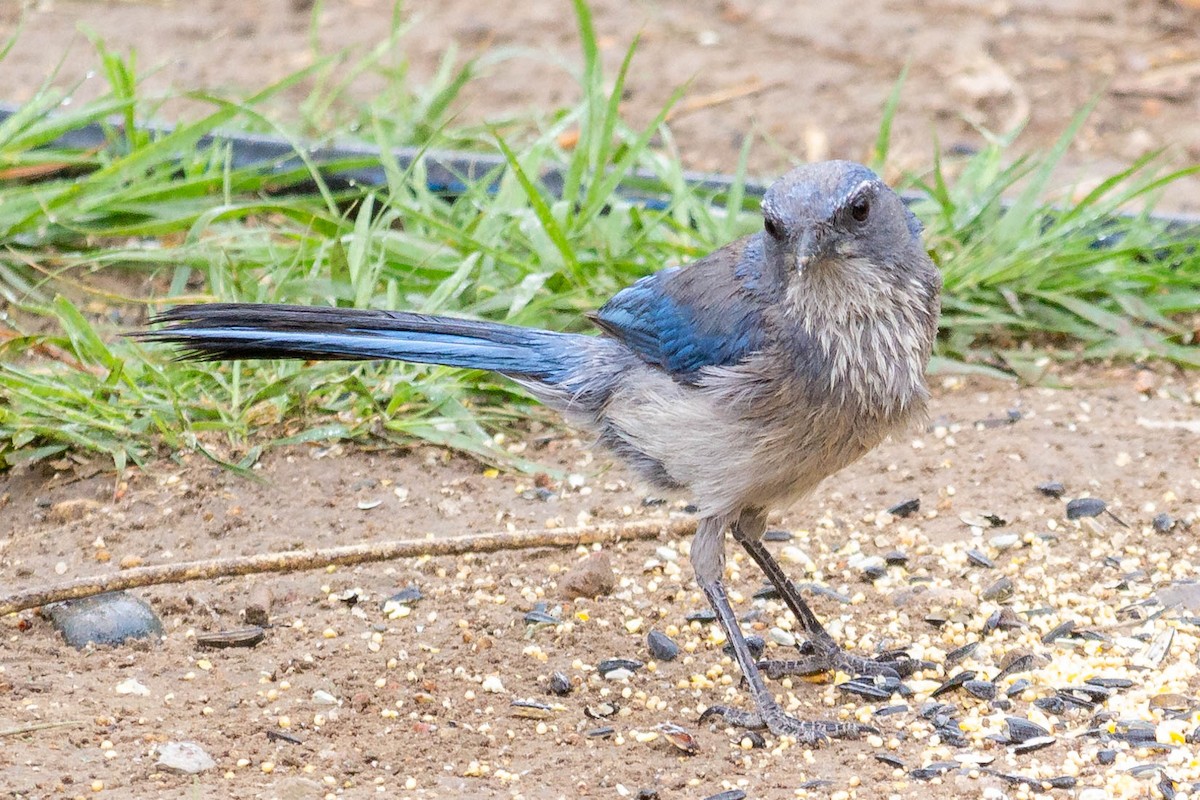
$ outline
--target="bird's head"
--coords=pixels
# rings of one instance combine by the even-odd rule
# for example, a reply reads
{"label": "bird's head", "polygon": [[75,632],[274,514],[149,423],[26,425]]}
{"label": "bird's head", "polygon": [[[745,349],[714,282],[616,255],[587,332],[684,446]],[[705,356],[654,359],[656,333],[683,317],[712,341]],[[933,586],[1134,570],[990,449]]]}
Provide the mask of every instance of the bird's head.
{"label": "bird's head", "polygon": [[862,395],[864,403],[892,403],[923,386],[921,375],[936,333],[940,302],[941,277],[922,244],[920,224],[898,195],[870,170],[852,162],[834,161],[797,167],[770,186],[763,200],[763,254],[786,285],[786,313],[805,334],[819,342],[834,380]]}
{"label": "bird's head", "polygon": [[[770,186],[762,203],[767,248],[793,273],[857,272],[856,267],[872,267],[883,272],[904,273],[932,268],[920,239],[921,225],[899,197],[871,170],[854,162],[830,161],[802,166],[792,170]],[[838,275],[824,275],[828,280]],[[898,274],[893,277],[912,277]]]}

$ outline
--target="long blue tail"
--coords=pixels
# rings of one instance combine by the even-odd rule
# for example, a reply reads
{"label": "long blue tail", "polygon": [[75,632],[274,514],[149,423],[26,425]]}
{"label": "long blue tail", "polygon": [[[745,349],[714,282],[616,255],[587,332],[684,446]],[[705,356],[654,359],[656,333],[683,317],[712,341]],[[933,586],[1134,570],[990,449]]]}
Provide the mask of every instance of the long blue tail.
{"label": "long blue tail", "polygon": [[404,312],[245,303],[178,305],[150,321],[167,327],[135,334],[140,338],[180,345],[183,357],[205,360],[279,358],[356,360],[385,359],[481,369],[552,384],[566,380],[595,338],[495,323]]}

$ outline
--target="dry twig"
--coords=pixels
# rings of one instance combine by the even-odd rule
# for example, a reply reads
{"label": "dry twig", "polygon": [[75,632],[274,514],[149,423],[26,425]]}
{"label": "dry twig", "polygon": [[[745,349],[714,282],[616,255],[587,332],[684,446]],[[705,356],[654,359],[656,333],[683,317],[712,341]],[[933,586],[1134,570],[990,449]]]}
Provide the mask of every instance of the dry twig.
{"label": "dry twig", "polygon": [[115,574],[81,578],[41,588],[31,588],[0,598],[0,616],[60,601],[83,598],[106,592],[156,585],[271,572],[290,572],[422,556],[442,556],[544,547],[564,547],[654,538],[664,533],[672,537],[690,534],[695,530],[695,517],[644,520],[621,524],[607,524],[560,529],[492,533],[446,538],[429,538],[370,543],[318,550],[272,553],[132,568]]}

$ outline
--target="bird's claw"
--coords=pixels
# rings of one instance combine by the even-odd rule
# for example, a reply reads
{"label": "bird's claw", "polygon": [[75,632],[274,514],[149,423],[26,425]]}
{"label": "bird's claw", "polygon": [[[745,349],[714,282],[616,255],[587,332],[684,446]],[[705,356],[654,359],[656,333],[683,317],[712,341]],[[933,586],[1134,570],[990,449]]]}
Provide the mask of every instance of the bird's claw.
{"label": "bird's claw", "polygon": [[910,676],[923,666],[922,662],[912,658],[902,652],[891,652],[877,659],[870,659],[849,653],[839,647],[835,647],[798,659],[761,660],[757,665],[764,675],[774,680],[789,676],[807,676],[833,671],[840,671],[850,675],[870,677],[883,676],[901,680]]}
{"label": "bird's claw", "polygon": [[718,716],[731,726],[752,730],[768,729],[774,736],[788,736],[807,746],[815,747],[827,743],[832,739],[856,739],[866,734],[877,733],[878,729],[856,723],[845,723],[819,720],[815,721],[797,719],[788,715],[777,707],[768,710],[764,713],[744,711],[727,706],[718,705],[707,708],[700,716],[700,723]]}

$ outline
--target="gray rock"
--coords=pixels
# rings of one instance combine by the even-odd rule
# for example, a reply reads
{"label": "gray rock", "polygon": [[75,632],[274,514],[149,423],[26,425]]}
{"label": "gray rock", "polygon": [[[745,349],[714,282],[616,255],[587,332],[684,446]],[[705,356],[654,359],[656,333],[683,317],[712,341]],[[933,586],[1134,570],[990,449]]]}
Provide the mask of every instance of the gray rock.
{"label": "gray rock", "polygon": [[124,592],[109,592],[91,597],[52,604],[45,609],[54,626],[63,636],[67,643],[77,648],[83,648],[89,643],[100,645],[119,645],[131,639],[160,639],[164,634],[161,622],[151,607],[143,601]]}
{"label": "gray rock", "polygon": [[197,774],[216,767],[215,762],[200,745],[194,742],[168,742],[159,747],[159,758],[155,766],[159,769],[170,772],[185,774]]}

